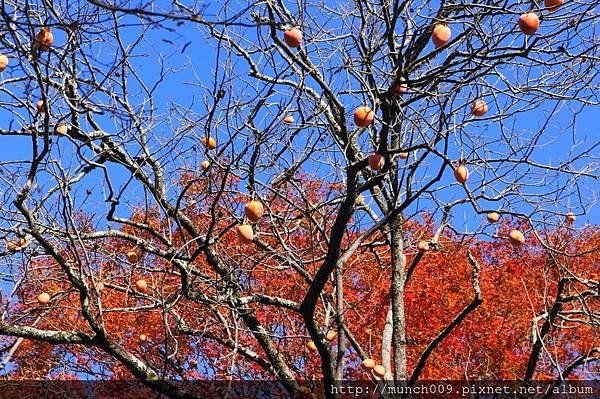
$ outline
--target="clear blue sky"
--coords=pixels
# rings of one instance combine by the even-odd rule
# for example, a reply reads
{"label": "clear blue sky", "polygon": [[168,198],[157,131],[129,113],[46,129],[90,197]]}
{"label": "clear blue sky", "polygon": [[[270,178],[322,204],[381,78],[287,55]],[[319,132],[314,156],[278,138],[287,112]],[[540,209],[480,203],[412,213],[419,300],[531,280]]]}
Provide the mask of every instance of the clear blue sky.
{"label": "clear blue sky", "polygon": [[[200,115],[204,112],[202,93],[195,86],[198,78],[210,86],[215,64],[214,41],[210,44],[195,26],[189,23],[179,25],[166,23],[174,31],[168,32],[161,29],[151,29],[145,33],[145,43],[136,50],[137,56],[130,60],[134,69],[150,84],[156,80],[161,66],[158,61],[162,59],[168,71],[154,95],[155,105],[161,113],[167,113],[167,103],[175,102],[185,106],[194,104],[194,111]],[[578,114],[574,127],[570,127],[574,107],[564,106],[560,116],[554,119],[551,130],[547,136],[548,145],[540,149],[535,157],[538,162],[556,165],[571,155],[569,151],[574,145],[583,141],[598,142],[600,135],[597,124],[600,107],[589,107]],[[30,138],[5,136],[0,138],[3,147],[11,150],[0,152],[0,161],[7,161],[29,157],[31,152]],[[518,124],[521,129],[537,129],[544,120],[546,112],[554,105],[550,103],[534,111],[511,118],[508,122]],[[464,226],[469,232],[477,226],[481,217],[474,222],[471,206],[458,207],[454,217],[455,224]],[[597,203],[578,219],[577,224],[600,222]],[[446,200],[465,196],[462,188],[456,185],[441,191],[439,199]],[[68,162],[74,147],[65,145],[54,146],[54,156],[64,162]],[[488,136],[496,134],[497,124],[475,123],[470,129]],[[104,206],[101,193],[97,190],[91,200],[86,202],[89,211],[97,211]],[[97,43],[93,48],[110,63],[113,51],[109,44]],[[140,35],[141,27],[132,27],[125,29],[123,37],[126,42],[133,42]],[[578,205],[574,197],[556,204],[554,211],[560,213]],[[128,176],[119,167],[111,167],[116,183],[123,183]],[[170,129],[165,123],[155,127],[156,137],[170,137]],[[11,120],[7,111],[0,110],[0,122],[5,129]],[[64,44],[65,34],[57,29],[55,35],[57,48]],[[350,125],[352,111],[361,101],[355,100],[346,104]],[[95,187],[94,179],[99,178],[96,172],[87,177],[83,186]],[[426,201],[415,204],[412,210],[425,210],[432,205]],[[598,191],[599,185],[597,181],[587,180],[589,192]],[[453,182],[449,168],[439,186]],[[33,90],[27,94],[32,101],[39,97],[39,92]],[[315,175],[323,174],[321,166],[313,164]],[[498,112],[496,105],[492,103],[490,113]],[[457,150],[450,153],[457,158],[461,155]],[[133,18],[127,17],[122,22],[134,22]],[[475,183],[477,171],[473,171],[472,178]],[[132,202],[142,199],[131,195]],[[4,80],[10,76],[8,71],[3,74]],[[67,143],[68,139],[62,138],[58,142]],[[239,70],[246,68],[240,61]],[[585,205],[591,204],[596,200],[592,198]],[[577,167],[582,168],[586,166],[580,162]],[[0,99],[5,99],[5,94],[0,93]],[[132,84],[132,91],[137,90],[136,85]],[[249,29],[250,35],[245,39],[253,40]],[[188,141],[182,145],[192,145]],[[272,121],[266,119],[265,125]],[[491,209],[496,205],[488,204]],[[282,103],[288,99],[281,98]],[[596,158],[600,155],[596,150]]]}

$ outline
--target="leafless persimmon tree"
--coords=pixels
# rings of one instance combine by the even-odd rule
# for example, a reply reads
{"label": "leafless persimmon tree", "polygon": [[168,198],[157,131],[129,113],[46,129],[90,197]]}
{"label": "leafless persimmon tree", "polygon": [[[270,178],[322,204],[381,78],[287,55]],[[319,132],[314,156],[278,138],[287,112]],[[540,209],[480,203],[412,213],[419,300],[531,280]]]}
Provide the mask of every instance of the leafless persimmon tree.
{"label": "leafless persimmon tree", "polygon": [[[550,347],[555,330],[600,326],[598,274],[572,266],[578,257],[595,257],[600,243],[576,248],[547,231],[578,232],[570,220],[590,214],[598,194],[600,142],[589,122],[598,111],[599,59],[598,2],[568,1],[552,12],[540,2],[374,1],[337,2],[283,1],[234,2],[87,0],[3,0],[0,50],[9,61],[0,78],[1,201],[0,230],[7,247],[1,252],[3,364],[8,373],[15,361],[25,377],[47,377],[52,373],[23,366],[19,348],[29,342],[33,351],[60,347],[60,363],[67,371],[99,377],[133,376],[149,388],[172,397],[196,397],[171,379],[220,376],[279,380],[292,396],[310,375],[291,347],[312,339],[318,353],[319,375],[328,387],[350,377],[359,362],[370,356],[346,318],[356,311],[351,272],[360,261],[381,265],[381,279],[389,282],[385,326],[377,333],[381,348],[382,379],[410,385],[418,381],[431,355],[486,299],[478,278],[489,262],[472,254],[471,242],[509,241],[508,232],[484,221],[491,211],[523,233],[527,245],[535,245],[555,272],[546,283],[557,291],[530,310],[531,345],[521,380],[530,381],[542,370],[558,381],[599,359],[598,341],[563,365]],[[409,359],[405,289],[429,255],[462,249],[470,270],[466,305]],[[219,359],[228,368],[217,368],[201,358],[199,374],[186,375],[193,350]],[[534,35],[523,34],[517,22],[523,12],[537,13],[541,24]],[[267,210],[259,223],[251,224],[244,215],[244,203],[258,200]],[[447,44],[436,48],[431,39],[434,27],[445,25],[453,32]],[[372,110],[375,121],[359,128],[352,114],[362,105]],[[252,243],[241,245],[235,231],[240,224],[253,226]],[[303,39],[297,48],[285,44],[284,31],[299,28]],[[75,365],[65,353],[94,360],[93,366]],[[454,171],[463,166],[469,177],[456,182]],[[332,329],[338,331],[334,348],[325,335]],[[154,339],[152,349],[142,351],[137,343]],[[53,44],[45,43],[42,28],[51,29]],[[142,325],[151,336],[138,336]],[[150,287],[135,286],[142,277]],[[35,298],[44,290],[49,300]]]}

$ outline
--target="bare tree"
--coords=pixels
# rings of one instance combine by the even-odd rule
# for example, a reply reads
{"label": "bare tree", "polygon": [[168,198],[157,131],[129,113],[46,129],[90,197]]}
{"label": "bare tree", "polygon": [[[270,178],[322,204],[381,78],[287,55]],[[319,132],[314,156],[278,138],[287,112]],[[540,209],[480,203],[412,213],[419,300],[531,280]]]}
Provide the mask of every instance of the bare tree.
{"label": "bare tree", "polygon": [[[545,228],[563,226],[565,215],[581,216],[590,212],[598,195],[598,137],[579,131],[579,119],[598,104],[598,71],[597,2],[568,1],[553,12],[534,2],[291,2],[221,3],[173,2],[5,0],[2,4],[1,50],[9,59],[0,86],[2,156],[0,166],[2,205],[0,228],[8,245],[2,256],[2,295],[4,310],[0,331],[6,338],[5,367],[24,338],[101,355],[109,367],[122,367],[150,388],[172,397],[194,397],[169,379],[181,374],[184,365],[177,363],[181,337],[203,338],[235,353],[230,368],[235,370],[239,357],[258,367],[265,378],[277,378],[292,395],[303,377],[263,318],[264,311],[285,316],[316,344],[325,385],[339,385],[346,376],[348,351],[367,356],[346,323],[345,272],[353,257],[377,245],[389,267],[391,289],[386,328],[382,331],[384,379],[414,385],[435,348],[484,300],[477,275],[486,262],[467,253],[472,270],[472,301],[428,344],[411,369],[408,365],[404,289],[427,251],[443,250],[443,234],[454,234],[467,242],[474,237],[502,238],[480,219],[490,212],[521,221],[527,240],[540,240],[552,265],[561,270],[556,301],[532,319],[532,351],[523,380],[531,381],[545,348],[545,342],[559,323],[599,325],[599,314],[588,302],[599,297],[597,278],[568,267],[570,258],[599,250],[595,247],[577,252],[544,236]],[[113,315],[153,313],[164,335],[158,358],[144,358],[107,327]],[[257,199],[268,208],[268,227],[255,225],[251,251],[232,253],[229,238],[244,219],[243,202]],[[247,277],[262,264],[294,276],[303,284],[296,297],[276,292],[254,292]],[[435,222],[433,235],[419,237],[404,226],[426,212]],[[74,309],[79,318],[38,326],[47,309]],[[520,15],[531,10],[541,17],[539,31],[528,36],[518,27]],[[597,348],[556,375],[564,379],[581,364],[599,360]],[[52,284],[49,305],[34,304],[30,294]],[[431,44],[435,27],[448,26],[452,33],[447,43]],[[325,336],[330,325],[340,330],[334,352]],[[295,27],[303,35],[298,47],[283,35]],[[112,303],[100,293],[109,290],[128,299],[125,303]],[[353,114],[362,105],[373,122],[354,121]],[[134,288],[139,275],[149,280],[150,289]],[[314,181],[327,182],[331,189],[315,189]],[[297,244],[300,232],[313,241]],[[28,295],[27,306],[15,306]]]}

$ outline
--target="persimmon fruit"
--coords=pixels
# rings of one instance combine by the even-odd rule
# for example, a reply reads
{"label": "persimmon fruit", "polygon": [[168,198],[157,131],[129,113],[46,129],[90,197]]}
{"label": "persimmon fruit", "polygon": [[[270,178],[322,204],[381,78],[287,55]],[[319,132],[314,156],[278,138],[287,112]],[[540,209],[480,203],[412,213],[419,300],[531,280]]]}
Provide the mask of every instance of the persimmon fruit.
{"label": "persimmon fruit", "polygon": [[147,282],[143,279],[140,279],[136,281],[136,288],[141,292],[145,292],[148,287],[148,286]]}
{"label": "persimmon fruit", "polygon": [[261,202],[257,201],[250,201],[245,205],[244,209],[246,217],[253,223],[255,223],[263,216],[264,212],[264,208]]}
{"label": "persimmon fruit", "polygon": [[52,45],[54,41],[54,37],[50,29],[51,28],[43,27],[36,34],[34,38],[34,47],[38,49],[39,51],[44,52],[49,50]]}
{"label": "persimmon fruit", "polygon": [[254,238],[254,234],[252,226],[247,224],[242,224],[237,227],[237,234],[240,241],[244,244],[248,244],[252,243]]}
{"label": "persimmon fruit", "polygon": [[206,147],[211,150],[215,149],[217,146],[217,144],[215,138],[211,137],[203,137],[201,140],[202,144]]}
{"label": "persimmon fruit", "polygon": [[486,217],[487,217],[487,221],[490,223],[495,223],[499,221],[500,215],[496,212],[489,212]]}
{"label": "persimmon fruit", "polygon": [[373,121],[375,115],[371,108],[367,106],[360,106],[355,110],[354,115],[354,121],[357,126],[362,127],[366,127],[370,125]]}
{"label": "persimmon fruit", "polygon": [[375,171],[382,169],[385,164],[385,159],[381,154],[375,153],[373,153],[369,155],[368,159],[368,163],[370,168]]}
{"label": "persimmon fruit", "polygon": [[381,365],[376,365],[373,369],[373,373],[378,377],[383,378],[385,375],[385,368]]}
{"label": "persimmon fruit", "polygon": [[369,371],[375,368],[376,364],[374,360],[370,358],[366,358],[366,359],[362,361],[361,366],[364,370]]}
{"label": "persimmon fruit", "polygon": [[554,12],[558,10],[564,3],[564,0],[545,0],[544,3],[545,8],[550,12]]}
{"label": "persimmon fruit", "polygon": [[337,332],[333,330],[329,330],[326,335],[326,339],[329,341],[333,341],[337,337],[338,333]]}
{"label": "persimmon fruit", "polygon": [[524,244],[526,240],[524,235],[521,231],[514,229],[516,230],[512,230],[509,234],[509,240],[513,245],[518,246],[522,245]]}
{"label": "persimmon fruit", "polygon": [[9,61],[8,57],[4,54],[0,53],[0,72],[3,72],[6,68],[8,65]]}
{"label": "persimmon fruit", "polygon": [[521,31],[526,35],[532,35],[536,33],[539,28],[540,23],[539,18],[534,12],[529,12],[521,15],[518,21],[518,25]]}
{"label": "persimmon fruit", "polygon": [[289,29],[284,32],[284,40],[287,45],[292,48],[295,48],[301,45],[302,39],[303,36],[301,31],[300,30],[296,28],[291,28],[293,29]]}
{"label": "persimmon fruit", "polygon": [[44,292],[40,293],[37,298],[38,303],[42,304],[46,304],[50,301],[50,297],[48,293]]}
{"label": "persimmon fruit", "polygon": [[137,263],[139,259],[139,258],[136,252],[132,250],[131,250],[126,253],[126,256],[129,263]]}
{"label": "persimmon fruit", "polygon": [[443,47],[450,41],[452,33],[448,25],[444,24],[438,24],[434,27],[431,38],[433,43],[436,48],[440,48]]}
{"label": "persimmon fruit", "polygon": [[55,130],[58,136],[63,136],[67,134],[68,130],[68,125],[64,123],[60,123],[56,125]]}
{"label": "persimmon fruit", "polygon": [[457,182],[463,184],[467,182],[469,175],[469,173],[467,167],[463,165],[460,165],[454,169],[454,176]]}
{"label": "persimmon fruit", "polygon": [[484,100],[478,99],[471,104],[471,111],[472,115],[479,117],[483,116],[488,112],[489,108],[487,104]]}

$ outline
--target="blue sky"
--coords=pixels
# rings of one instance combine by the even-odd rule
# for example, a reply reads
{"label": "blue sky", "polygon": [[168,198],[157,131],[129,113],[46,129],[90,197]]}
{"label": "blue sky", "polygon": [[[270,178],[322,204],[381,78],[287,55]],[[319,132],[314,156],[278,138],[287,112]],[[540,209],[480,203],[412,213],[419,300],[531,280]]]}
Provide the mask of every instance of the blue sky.
{"label": "blue sky", "polygon": [[[216,60],[215,41],[209,42],[205,34],[189,23],[180,24],[165,23],[171,31],[155,28],[144,30],[138,26],[131,26],[122,31],[125,43],[132,43],[144,34],[144,44],[139,46],[130,60],[132,68],[150,85],[155,82],[162,67],[167,72],[154,93],[154,105],[159,113],[167,116],[169,103],[177,103],[184,107],[190,107],[192,112],[200,116],[205,112],[205,94],[197,86],[199,81],[210,86]],[[562,109],[554,119],[544,139],[548,144],[538,150],[535,158],[537,162],[557,165],[573,154],[568,150],[574,147],[574,153],[586,143],[598,142],[597,121],[599,106],[590,106],[580,112],[577,105],[562,104]],[[517,124],[523,131],[535,132],[546,120],[546,116],[555,104],[550,102],[531,111],[506,119],[505,124]],[[12,150],[0,153],[0,162],[30,157],[32,143],[26,137],[2,136],[0,140],[3,146]],[[290,98],[274,97],[278,101],[269,107],[269,112],[265,112],[260,123],[265,127],[273,124],[275,118],[282,118],[281,108],[295,109],[297,103]],[[491,138],[497,134],[498,124],[486,120],[473,123],[467,128],[470,138],[476,137],[470,145],[476,145],[478,136]],[[467,230],[472,231],[483,217],[475,218],[469,204],[456,209],[454,222]],[[53,149],[53,156],[68,164],[73,156],[74,147],[69,143],[68,138],[59,138]],[[96,41],[91,46],[98,59],[104,59],[109,66],[114,60],[114,49],[111,42]],[[557,203],[547,209],[561,214],[570,210],[583,211],[574,196],[564,195]],[[597,205],[590,206],[595,200],[591,198],[584,203],[586,214],[578,218],[577,225],[600,222]],[[85,203],[87,211],[97,212],[104,208],[103,193],[96,191]],[[165,123],[155,125],[152,136],[158,147],[161,140],[171,137],[171,126]],[[440,192],[438,198],[442,200],[451,200],[465,195],[463,189],[455,184]],[[366,100],[358,97],[343,96],[350,126],[352,110]],[[328,170],[318,163],[308,163],[307,171],[320,179],[329,176]],[[128,180],[128,174],[120,167],[113,165],[109,168],[118,186]],[[96,181],[101,179],[98,170],[85,178],[81,187],[99,188]],[[142,200],[141,193],[132,182],[128,197],[132,204]],[[66,39],[65,33],[55,29],[55,42],[59,52]],[[429,209],[434,205],[428,201],[421,201],[411,208],[412,212]],[[0,122],[4,128],[12,121],[7,111],[0,111]],[[453,182],[452,171],[448,168],[439,186],[447,185]],[[33,88],[26,93],[29,102],[34,102],[39,96],[39,91]],[[247,29],[243,38],[249,41],[258,40],[254,29]],[[479,178],[478,169],[473,168],[469,185],[475,187]],[[465,153],[456,146],[450,149],[449,155],[457,159]],[[241,142],[226,150],[229,156],[244,147],[245,142]],[[587,180],[586,185],[590,191],[599,191],[597,181]],[[490,103],[490,115],[499,112],[500,103]],[[333,76],[334,87],[345,84],[345,78]],[[197,143],[192,138],[181,141],[181,145],[188,148]],[[238,59],[233,69],[242,72],[247,67]],[[303,27],[308,41],[314,28],[307,24]],[[301,148],[306,136],[299,134],[294,145]],[[19,69],[3,73],[3,79],[19,74]],[[424,174],[434,171],[435,162],[420,171]],[[120,21],[127,24],[138,22],[133,18],[125,17]],[[240,82],[239,93],[253,89]],[[103,127],[109,132],[112,121],[106,119]],[[590,159],[575,164],[577,168],[584,168]],[[133,93],[140,88],[133,80],[130,87]],[[496,205],[481,203],[484,208],[494,209]],[[457,136],[451,139],[457,144],[464,138]],[[577,112],[576,123],[572,126],[573,111]],[[147,98],[141,97],[136,100],[140,106]],[[308,15],[300,13],[299,18],[309,20]],[[368,136],[364,134],[361,139],[366,145]],[[267,181],[270,172],[265,170],[263,175]],[[439,57],[442,62],[447,54],[442,52]],[[55,60],[56,55],[50,55],[50,61]],[[500,204],[502,208],[511,204]],[[218,139],[221,132],[215,132]],[[341,161],[335,154],[330,155]],[[456,32],[461,27],[455,25]],[[5,95],[0,92],[0,100]],[[26,115],[23,109],[19,114]],[[521,208],[527,214],[527,208]],[[45,186],[42,178],[40,184]],[[555,184],[556,180],[547,182]]]}

